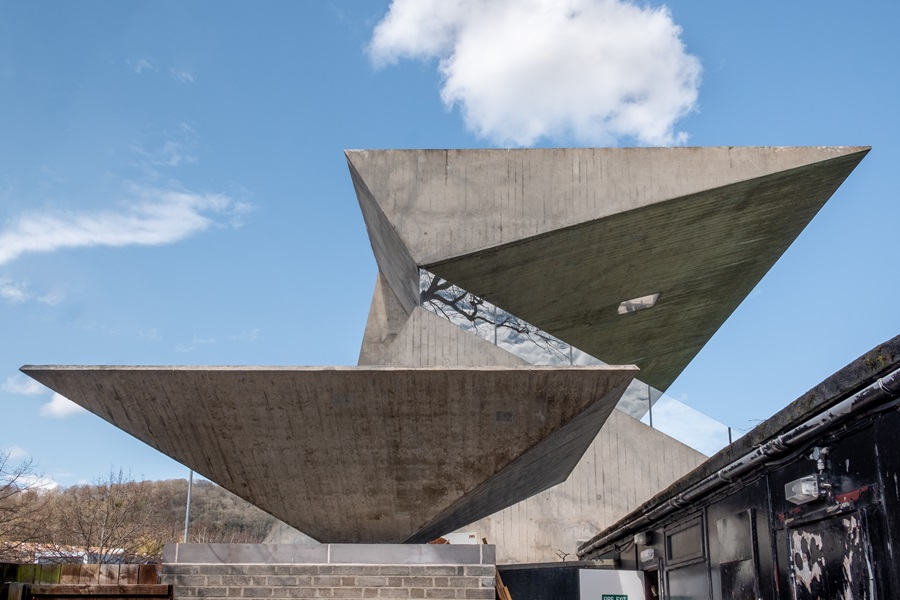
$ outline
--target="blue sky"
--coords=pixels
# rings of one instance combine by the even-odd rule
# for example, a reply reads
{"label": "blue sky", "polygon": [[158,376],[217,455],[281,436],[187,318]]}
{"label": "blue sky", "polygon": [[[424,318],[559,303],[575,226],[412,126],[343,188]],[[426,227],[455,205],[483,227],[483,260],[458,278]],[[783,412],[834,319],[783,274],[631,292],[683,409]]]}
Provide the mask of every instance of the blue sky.
{"label": "blue sky", "polygon": [[[44,474],[64,486],[95,478],[115,465],[147,479],[183,477],[187,470],[90,414],[74,412],[17,374],[22,364],[144,364],[355,365],[377,270],[342,153],[345,148],[434,148],[685,144],[692,145],[871,145],[873,150],[801,236],[669,390],[671,395],[735,428],[745,429],[770,415],[861,353],[900,332],[895,245],[900,213],[896,168],[900,161],[899,9],[894,3],[816,4],[810,2],[726,4],[683,2],[650,5],[592,1],[476,2],[363,3],[333,1],[328,3],[142,2],[0,2],[0,447],[37,463]],[[622,110],[624,98],[647,98],[640,111]]]}

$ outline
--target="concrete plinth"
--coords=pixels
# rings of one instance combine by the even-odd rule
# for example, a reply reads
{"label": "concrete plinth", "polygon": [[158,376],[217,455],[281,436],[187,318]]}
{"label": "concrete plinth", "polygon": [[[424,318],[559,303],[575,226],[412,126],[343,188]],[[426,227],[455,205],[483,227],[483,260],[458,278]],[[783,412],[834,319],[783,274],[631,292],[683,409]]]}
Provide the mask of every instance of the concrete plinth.
{"label": "concrete plinth", "polygon": [[161,581],[173,584],[175,598],[245,598],[447,598],[494,599],[495,562],[493,545],[405,545],[375,544],[371,545],[329,544],[315,547],[269,544],[170,544],[164,548]]}

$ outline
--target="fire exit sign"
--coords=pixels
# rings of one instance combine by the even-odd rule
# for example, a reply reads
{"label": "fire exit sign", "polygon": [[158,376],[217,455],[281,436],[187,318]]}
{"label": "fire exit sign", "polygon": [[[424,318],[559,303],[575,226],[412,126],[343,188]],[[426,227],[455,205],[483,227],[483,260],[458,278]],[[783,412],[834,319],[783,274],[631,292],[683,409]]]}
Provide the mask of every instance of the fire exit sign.
{"label": "fire exit sign", "polygon": [[601,600],[628,600],[628,596],[626,595],[614,594],[615,595],[607,594],[603,594],[601,598]]}

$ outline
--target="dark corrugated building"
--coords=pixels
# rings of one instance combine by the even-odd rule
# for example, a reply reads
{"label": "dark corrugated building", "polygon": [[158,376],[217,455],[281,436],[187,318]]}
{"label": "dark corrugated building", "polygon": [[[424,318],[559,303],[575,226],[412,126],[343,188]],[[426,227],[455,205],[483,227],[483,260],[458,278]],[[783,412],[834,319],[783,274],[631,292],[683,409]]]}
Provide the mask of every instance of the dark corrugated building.
{"label": "dark corrugated building", "polygon": [[614,558],[617,568],[644,571],[646,598],[691,599],[864,599],[900,597],[900,509],[900,335],[884,343],[837,372],[758,427],[609,528],[582,544],[577,553],[582,560]]}

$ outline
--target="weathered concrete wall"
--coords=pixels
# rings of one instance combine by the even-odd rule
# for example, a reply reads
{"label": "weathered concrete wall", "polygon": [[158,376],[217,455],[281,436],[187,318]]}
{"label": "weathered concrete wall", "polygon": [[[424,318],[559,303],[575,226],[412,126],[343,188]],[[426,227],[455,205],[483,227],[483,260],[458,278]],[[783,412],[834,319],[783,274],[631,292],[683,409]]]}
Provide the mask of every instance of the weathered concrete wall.
{"label": "weathered concrete wall", "polygon": [[[610,416],[603,428],[566,481],[501,511],[463,527],[459,531],[476,532],[479,539],[486,537],[496,548],[497,564],[552,562],[560,560],[558,550],[569,554],[568,560],[574,560],[574,552],[579,541],[589,539],[598,531],[612,524],[654,495],[704,462],[707,457],[661,432],[648,426],[616,409]],[[304,535],[296,532],[273,538],[273,542],[291,540],[290,535]],[[285,532],[292,529],[284,525]]]}
{"label": "weathered concrete wall", "polygon": [[578,541],[588,539],[598,531],[612,524],[651,497],[702,463],[707,457],[664,434],[619,411],[615,410],[568,479],[563,483],[461,529],[461,531],[474,531],[497,546],[497,564],[544,562],[560,561],[558,551],[569,554],[568,560],[573,560]]}
{"label": "weathered concrete wall", "polygon": [[175,599],[198,598],[222,599],[323,598],[429,598],[494,599],[494,547],[485,545],[459,546],[437,545],[324,545],[313,547],[282,545],[220,544],[175,544],[165,547],[161,581],[173,585]]}
{"label": "weathered concrete wall", "polygon": [[270,529],[262,543],[267,544],[285,544],[309,546],[315,546],[321,543],[302,532],[281,521],[276,521]]}

